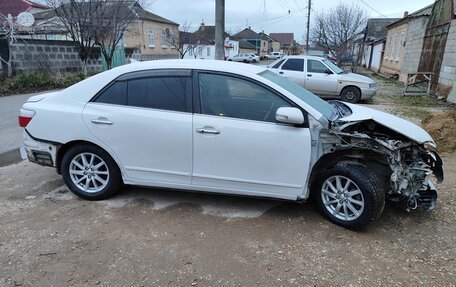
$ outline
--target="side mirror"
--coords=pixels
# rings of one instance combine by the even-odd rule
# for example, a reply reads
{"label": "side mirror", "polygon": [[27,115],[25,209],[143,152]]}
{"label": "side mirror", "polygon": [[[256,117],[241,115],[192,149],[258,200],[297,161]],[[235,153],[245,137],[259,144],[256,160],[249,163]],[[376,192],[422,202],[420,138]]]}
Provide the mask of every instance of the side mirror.
{"label": "side mirror", "polygon": [[331,70],[327,69],[325,69],[324,73],[330,75],[328,74],[333,74],[333,72]]}
{"label": "side mirror", "polygon": [[278,109],[277,108],[276,116],[276,120],[281,123],[283,123],[299,125],[304,123],[304,116],[302,112],[298,108],[290,107],[282,107]]}

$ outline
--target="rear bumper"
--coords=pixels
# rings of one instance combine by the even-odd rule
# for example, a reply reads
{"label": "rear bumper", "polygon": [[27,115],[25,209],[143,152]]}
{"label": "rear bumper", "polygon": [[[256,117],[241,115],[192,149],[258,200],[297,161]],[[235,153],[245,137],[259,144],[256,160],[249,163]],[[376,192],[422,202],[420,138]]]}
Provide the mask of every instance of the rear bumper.
{"label": "rear bumper", "polygon": [[60,146],[58,144],[40,140],[32,137],[25,129],[23,135],[23,142],[24,146],[21,149],[21,154],[24,158],[26,156],[30,162],[36,163],[45,166],[49,166],[54,167],[56,166],[57,152]]}

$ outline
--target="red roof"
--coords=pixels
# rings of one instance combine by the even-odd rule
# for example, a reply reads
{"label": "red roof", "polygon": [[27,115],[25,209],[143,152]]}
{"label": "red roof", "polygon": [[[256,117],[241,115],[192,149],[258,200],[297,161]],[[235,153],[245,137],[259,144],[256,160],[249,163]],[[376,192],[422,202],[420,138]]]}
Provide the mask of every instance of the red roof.
{"label": "red roof", "polygon": [[281,43],[283,45],[290,45],[293,43],[294,39],[294,34],[292,33],[270,33],[269,36],[275,39]]}
{"label": "red roof", "polygon": [[28,0],[1,0],[0,3],[0,13],[6,16],[10,14],[13,16],[17,16],[19,13],[29,11],[33,8],[45,9],[49,9],[49,8],[41,4]]}

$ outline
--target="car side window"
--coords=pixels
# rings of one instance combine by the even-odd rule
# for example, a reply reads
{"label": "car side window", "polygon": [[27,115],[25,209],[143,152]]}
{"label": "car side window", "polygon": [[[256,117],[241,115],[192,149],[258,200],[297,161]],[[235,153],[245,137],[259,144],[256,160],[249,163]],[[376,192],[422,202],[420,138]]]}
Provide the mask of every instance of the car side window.
{"label": "car side window", "polygon": [[102,92],[94,101],[94,102],[111,104],[120,105],[125,105],[127,101],[127,86],[126,81],[116,81]]}
{"label": "car side window", "polygon": [[167,110],[183,112],[186,111],[186,93],[188,81],[187,77],[177,76],[158,76],[156,77],[141,78],[128,80],[128,85],[127,90],[128,94],[127,101],[128,106],[142,107],[149,108]]}
{"label": "car side window", "polygon": [[283,59],[278,62],[273,66],[271,67],[275,69],[276,69],[280,67],[280,65],[286,60]]}
{"label": "car side window", "polygon": [[258,121],[271,122],[276,123],[275,114],[278,108],[283,107],[289,107],[292,105],[279,96],[267,89],[259,85],[249,81],[235,77],[223,75],[199,73],[199,87],[202,113],[204,114]]}
{"label": "car side window", "polygon": [[284,64],[281,69],[283,70],[298,71],[303,72],[304,70],[304,60],[302,59],[288,59]]}
{"label": "car side window", "polygon": [[307,72],[312,73],[325,73],[325,72],[328,68],[322,63],[320,61],[314,60],[307,60]]}

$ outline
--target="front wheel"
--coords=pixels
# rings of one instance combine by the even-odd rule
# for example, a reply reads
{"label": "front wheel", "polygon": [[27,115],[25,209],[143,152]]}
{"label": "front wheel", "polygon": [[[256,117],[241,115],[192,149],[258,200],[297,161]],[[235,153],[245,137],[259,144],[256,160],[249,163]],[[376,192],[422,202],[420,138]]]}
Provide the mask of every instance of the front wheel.
{"label": "front wheel", "polygon": [[383,210],[385,202],[385,194],[381,187],[384,186],[375,174],[365,167],[360,165],[346,162],[343,162],[336,165],[332,168],[324,172],[317,180],[313,187],[314,196],[323,214],[331,221],[346,228],[356,230],[362,229],[375,219],[380,216]]}
{"label": "front wheel", "polygon": [[359,89],[355,87],[347,87],[343,89],[341,93],[341,100],[347,102],[352,103],[356,103],[360,100],[361,96],[361,93]]}
{"label": "front wheel", "polygon": [[105,151],[100,148],[93,145],[85,144],[72,147],[67,151],[63,157],[61,167],[63,179],[70,190],[79,197],[90,200],[96,200],[105,199],[117,193],[122,185],[121,174],[117,165],[110,155]]}

